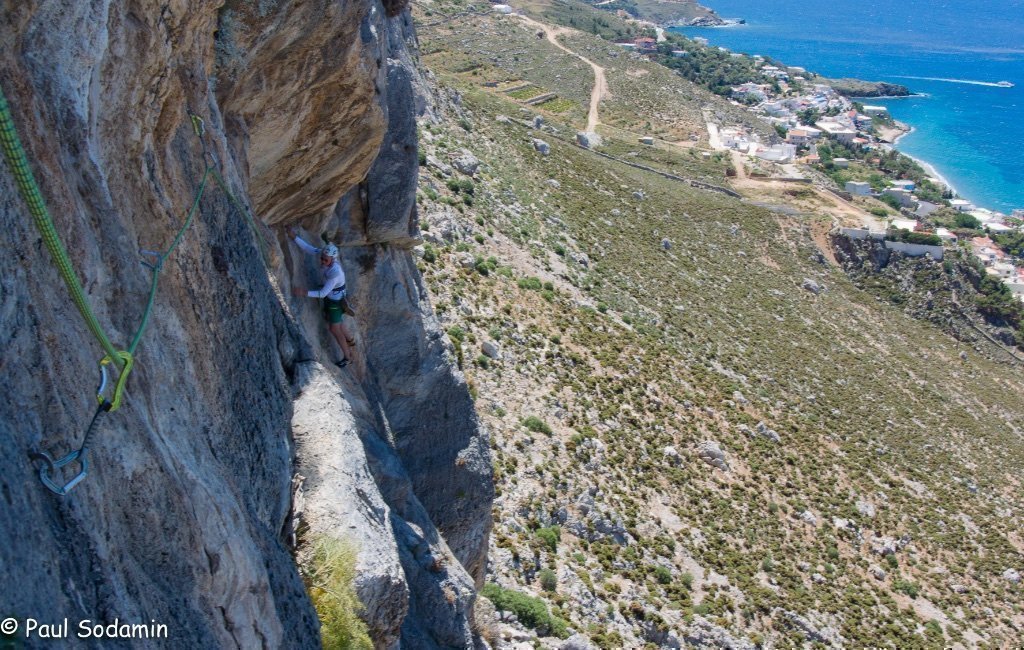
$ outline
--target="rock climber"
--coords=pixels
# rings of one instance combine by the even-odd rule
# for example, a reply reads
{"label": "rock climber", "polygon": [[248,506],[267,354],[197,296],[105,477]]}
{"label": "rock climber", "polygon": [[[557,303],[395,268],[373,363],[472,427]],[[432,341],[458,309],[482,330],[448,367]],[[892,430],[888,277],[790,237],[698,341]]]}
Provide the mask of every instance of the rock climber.
{"label": "rock climber", "polygon": [[343,357],[340,361],[336,362],[339,367],[345,367],[352,358],[352,349],[354,342],[344,325],[344,300],[346,293],[346,279],[339,261],[339,251],[336,245],[329,243],[320,248],[314,247],[299,236],[296,227],[288,227],[287,232],[299,248],[309,255],[318,255],[323,282],[321,289],[313,290],[298,286],[292,288],[292,294],[297,297],[321,298],[323,314],[328,323],[328,328],[340,346]]}

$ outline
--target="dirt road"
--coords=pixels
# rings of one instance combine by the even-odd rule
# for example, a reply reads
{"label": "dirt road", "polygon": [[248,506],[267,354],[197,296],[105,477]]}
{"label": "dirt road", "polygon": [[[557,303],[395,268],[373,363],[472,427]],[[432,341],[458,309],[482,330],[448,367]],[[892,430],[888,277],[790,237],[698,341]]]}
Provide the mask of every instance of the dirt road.
{"label": "dirt road", "polygon": [[552,45],[565,52],[580,59],[591,67],[594,73],[595,81],[591,95],[586,128],[586,132],[593,132],[600,123],[598,110],[600,101],[608,95],[607,85],[604,68],[564,46],[557,41],[558,36],[571,33],[574,31],[566,27],[550,26],[520,14],[519,18],[528,24],[541,30]]}

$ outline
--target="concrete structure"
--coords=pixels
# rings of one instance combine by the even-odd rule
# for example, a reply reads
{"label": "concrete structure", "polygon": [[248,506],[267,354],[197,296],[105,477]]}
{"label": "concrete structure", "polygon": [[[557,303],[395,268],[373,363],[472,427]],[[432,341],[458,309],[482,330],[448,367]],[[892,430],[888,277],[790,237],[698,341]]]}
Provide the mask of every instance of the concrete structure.
{"label": "concrete structure", "polygon": [[756,157],[763,160],[779,163],[787,163],[792,162],[795,157],[797,147],[792,144],[778,144],[756,152]]}
{"label": "concrete structure", "polygon": [[683,50],[673,50],[671,53],[673,57],[680,58],[690,55],[687,51]]}
{"label": "concrete structure", "polygon": [[941,246],[934,246],[919,244],[912,244],[903,242],[885,241],[884,244],[886,248],[901,252],[911,257],[921,257],[927,255],[931,256],[934,260],[942,260],[944,256],[944,248]]}
{"label": "concrete structure", "polygon": [[872,106],[864,105],[863,110],[864,114],[871,117],[884,117],[888,116],[888,108],[881,106]]}
{"label": "concrete structure", "polygon": [[745,83],[731,89],[733,98],[741,99],[752,98],[763,103],[767,98],[767,90],[765,86],[752,83]]}
{"label": "concrete structure", "polygon": [[895,180],[890,183],[892,187],[902,189],[913,192],[916,188],[916,183],[912,180]]}
{"label": "concrete structure", "polygon": [[647,145],[653,145],[654,143],[654,138],[650,136],[644,136],[639,138],[639,142],[642,144]]}
{"label": "concrete structure", "polygon": [[995,222],[991,222],[983,225],[990,233],[995,234],[1005,234],[1013,231],[1015,229],[1010,226],[1003,224]]}
{"label": "concrete structure", "polygon": [[823,121],[816,122],[815,126],[823,132],[833,137],[840,142],[847,144],[852,144],[857,132],[848,126],[838,122],[832,121]]}
{"label": "concrete structure", "polygon": [[792,129],[787,132],[786,143],[793,144],[799,146],[808,145],[819,139],[821,135],[821,131],[812,127],[801,127]]}
{"label": "concrete structure", "polygon": [[635,39],[634,43],[639,51],[647,52],[656,51],[657,49],[657,42],[654,38],[646,37],[643,37]]}
{"label": "concrete structure", "polygon": [[834,158],[832,161],[835,167],[841,169],[848,169],[850,162],[847,158]]}
{"label": "concrete structure", "polygon": [[946,243],[951,244],[955,244],[958,240],[955,234],[946,228],[938,228],[936,231],[936,235]]}
{"label": "concrete structure", "polygon": [[497,13],[504,14],[510,14],[514,13],[514,9],[510,6],[505,4],[496,4],[492,6],[492,10]]}
{"label": "concrete structure", "polygon": [[1005,255],[1001,250],[997,248],[992,240],[988,237],[976,237],[971,240],[972,253],[980,259],[985,266],[990,266],[1002,260]]}
{"label": "concrete structure", "polygon": [[845,191],[856,196],[870,196],[872,192],[870,184],[865,182],[848,181],[845,186]]}
{"label": "concrete structure", "polygon": [[968,212],[975,209],[975,206],[969,201],[962,199],[955,199],[950,202],[950,206],[955,209],[961,212]]}
{"label": "concrete structure", "polygon": [[999,261],[994,263],[987,268],[987,274],[994,275],[1002,279],[1008,279],[1017,277],[1017,267],[1011,263],[1003,261]]}
{"label": "concrete structure", "polygon": [[894,218],[891,223],[891,227],[898,230],[907,230],[912,232],[917,229],[918,223],[916,220]]}
{"label": "concrete structure", "polygon": [[881,194],[893,197],[898,200],[901,207],[910,207],[915,204],[915,200],[912,194],[909,190],[898,188],[886,188]]}

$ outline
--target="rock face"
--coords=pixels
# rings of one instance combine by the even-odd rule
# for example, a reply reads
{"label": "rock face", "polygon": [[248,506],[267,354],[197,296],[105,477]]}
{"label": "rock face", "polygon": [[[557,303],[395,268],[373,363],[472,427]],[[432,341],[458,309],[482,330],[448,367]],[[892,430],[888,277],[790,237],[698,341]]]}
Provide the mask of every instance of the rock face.
{"label": "rock face", "polygon": [[[8,581],[25,587],[3,591],[0,609],[20,615],[172,622],[175,645],[183,647],[316,647],[319,627],[288,543],[323,536],[346,538],[359,548],[357,588],[378,647],[469,647],[474,584],[482,580],[493,490],[486,433],[479,428],[463,377],[448,362],[439,327],[424,296],[410,248],[420,241],[415,206],[417,77],[412,23],[401,4],[369,2],[142,3],[3,2],[4,46],[0,51],[0,80],[47,202],[96,317],[116,346],[127,346],[139,323],[151,278],[135,251],[169,246],[198,188],[204,167],[204,145],[192,131],[187,109],[205,121],[208,158],[252,215],[269,252],[265,264],[255,232],[211,180],[198,215],[164,269],[122,409],[102,416],[91,442],[89,476],[65,498],[50,494],[40,483],[26,453],[38,447],[59,456],[78,446],[93,411],[97,361],[103,355],[72,304],[6,167],[0,164],[0,278],[5,370],[13,378],[0,417],[0,450],[10,463],[0,482],[0,527],[20,532],[0,542]],[[355,319],[348,324],[358,340],[356,363],[341,372],[332,365],[332,344],[313,300],[284,298],[290,285],[315,282],[313,263],[266,226],[301,222],[312,241],[323,231],[340,244]]]}

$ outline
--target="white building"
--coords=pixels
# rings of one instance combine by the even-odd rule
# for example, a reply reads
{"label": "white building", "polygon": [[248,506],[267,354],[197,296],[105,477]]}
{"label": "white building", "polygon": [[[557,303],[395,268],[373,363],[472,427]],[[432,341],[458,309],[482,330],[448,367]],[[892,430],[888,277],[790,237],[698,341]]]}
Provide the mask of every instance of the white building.
{"label": "white building", "polygon": [[888,109],[882,106],[872,106],[864,105],[863,110],[864,114],[873,117],[886,117],[888,114]]}
{"label": "white building", "polygon": [[732,97],[741,99],[752,98],[763,103],[767,98],[767,90],[766,86],[752,83],[746,83],[732,88]]}
{"label": "white building", "polygon": [[808,145],[819,139],[821,135],[821,131],[811,127],[801,127],[792,129],[787,132],[786,142],[798,146]]}
{"label": "white building", "polygon": [[795,157],[797,146],[790,144],[776,144],[766,149],[762,149],[756,153],[756,157],[763,160],[779,163],[787,163],[792,162]]}
{"label": "white building", "polygon": [[912,192],[916,189],[916,183],[912,180],[896,180],[891,182],[892,187],[906,190]]}
{"label": "white building", "polygon": [[914,232],[918,224],[917,220],[895,218],[891,221],[891,227],[898,230],[906,230]]}
{"label": "white building", "polygon": [[962,199],[955,199],[950,202],[950,206],[958,211],[963,212],[968,212],[974,210],[975,206],[969,201]]}
{"label": "white building", "polygon": [[845,158],[833,158],[832,162],[836,168],[845,169],[849,168],[850,161]]}
{"label": "white building", "polygon": [[1017,269],[1012,263],[1001,261],[994,263],[986,269],[987,273],[998,276],[999,278],[1004,279],[1013,278],[1017,276]]}
{"label": "white building", "polygon": [[869,196],[873,193],[870,184],[866,182],[849,181],[845,185],[845,191],[856,196]]}
{"label": "white building", "polygon": [[894,197],[899,203],[900,207],[910,207],[914,205],[915,200],[911,192],[908,190],[900,188],[886,188],[881,194]]}
{"label": "white building", "polygon": [[815,124],[817,128],[841,142],[845,144],[851,144],[856,136],[856,132],[851,128],[838,122],[832,121],[820,121]]}
{"label": "white building", "polygon": [[956,235],[946,228],[941,228],[941,227],[936,230],[936,234],[944,243],[954,244],[958,241]]}

